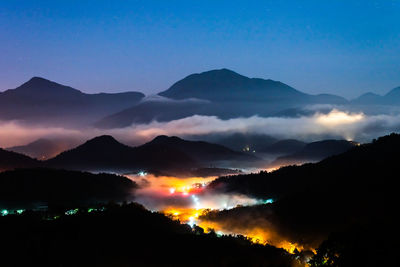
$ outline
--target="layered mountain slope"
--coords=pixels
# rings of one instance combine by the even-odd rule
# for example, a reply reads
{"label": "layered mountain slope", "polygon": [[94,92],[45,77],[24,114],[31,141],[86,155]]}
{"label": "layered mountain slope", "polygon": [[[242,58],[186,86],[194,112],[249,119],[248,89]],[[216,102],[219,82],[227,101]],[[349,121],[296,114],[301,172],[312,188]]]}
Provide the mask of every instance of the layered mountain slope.
{"label": "layered mountain slope", "polygon": [[29,157],[15,152],[4,150],[0,148],[0,171],[8,170],[16,168],[22,168],[35,167],[39,166],[40,162]]}
{"label": "layered mountain slope", "polygon": [[259,221],[263,220],[262,225],[256,225],[260,229],[265,226],[294,241],[316,245],[330,233],[355,225],[361,225],[374,228],[378,222],[383,227],[393,226],[397,208],[399,204],[398,196],[398,178],[396,174],[400,172],[400,167],[398,163],[398,152],[400,148],[400,135],[394,134],[377,139],[371,143],[355,147],[344,153],[330,157],[318,163],[299,166],[285,167],[271,173],[263,172],[256,174],[217,178],[209,187],[217,191],[241,193],[254,196],[262,199],[273,198],[274,204],[240,208],[207,218],[213,221],[223,220],[227,223],[230,221],[241,222],[257,216]]}
{"label": "layered mountain slope", "polygon": [[82,170],[105,171],[125,172],[145,170],[153,171],[178,172],[180,171],[185,172],[201,167],[207,167],[210,163],[214,164],[219,161],[227,161],[254,162],[258,160],[256,157],[250,156],[243,153],[233,151],[222,146],[203,142],[186,141],[176,137],[172,137],[160,136],[145,144],[137,147],[130,147],[120,143],[110,136],[101,136],[90,140],[83,144],[71,150],[66,151],[51,159],[45,162],[46,166],[53,167]]}
{"label": "layered mountain slope", "polygon": [[123,171],[134,171],[150,169],[165,170],[180,169],[184,166],[189,168],[196,166],[195,161],[188,155],[176,149],[167,147],[160,145],[150,145],[146,147],[130,147],[120,143],[110,136],[101,136],[90,140],[83,144],[71,150],[63,152],[54,158],[46,161],[47,166],[83,170],[107,170],[120,172]]}
{"label": "layered mountain slope", "polygon": [[262,148],[277,141],[275,138],[265,134],[259,134],[248,132],[244,133],[226,133],[208,134],[187,136],[192,140],[202,140],[210,142],[224,146],[236,151],[240,151],[249,152],[257,151]]}
{"label": "layered mountain slope", "polygon": [[210,104],[204,101],[190,100],[175,101],[167,100],[159,100],[153,101],[151,100],[142,102],[134,106],[103,118],[95,123],[95,126],[99,128],[115,128],[126,127],[136,123],[148,123],[152,121],[157,121],[162,122],[180,119],[191,116],[195,114],[206,114]]}
{"label": "layered mountain slope", "polygon": [[[320,95],[311,95],[303,93],[283,83],[277,81],[254,78],[249,78],[227,69],[222,69],[204,72],[199,74],[193,74],[177,82],[167,90],[158,94],[162,96],[176,101],[145,101],[138,105],[112,115],[106,117],[95,124],[100,128],[112,128],[129,126],[134,123],[146,123],[154,120],[161,121],[167,121],[197,115],[217,116],[222,119],[226,119],[238,117],[248,117],[256,115],[263,116],[269,116],[280,112],[289,108],[300,107],[311,104],[344,104],[349,102],[342,97],[324,94]],[[197,102],[192,99],[197,99],[206,100],[206,102]]]}
{"label": "layered mountain slope", "polygon": [[286,165],[302,163],[307,162],[315,162],[334,155],[340,154],[349,150],[359,144],[351,141],[341,140],[323,140],[321,141],[313,142],[305,145],[300,149],[287,155],[278,157],[273,164],[278,165]]}
{"label": "layered mountain slope", "polygon": [[276,142],[261,149],[260,152],[271,154],[278,154],[282,155],[285,154],[289,154],[300,151],[302,149],[307,145],[306,143],[298,140],[292,139],[284,139],[286,140],[281,140]]}
{"label": "layered mountain slope", "polygon": [[187,141],[177,137],[159,136],[143,146],[156,145],[161,145],[169,147],[178,149],[190,155],[199,162],[208,163],[214,163],[217,161],[241,161],[250,162],[259,160],[259,159],[251,155],[246,154],[241,152],[237,152],[225,147],[221,145],[213,144],[201,141]]}
{"label": "layered mountain slope", "polygon": [[345,103],[346,99],[331,95],[322,95],[314,96],[303,93],[279,81],[267,80],[256,78],[249,78],[227,69],[222,69],[204,72],[199,74],[192,74],[174,84],[170,88],[159,95],[175,99],[198,98],[218,102],[235,101],[244,102],[248,101],[263,102],[267,102],[278,101],[288,103],[295,101],[314,103]]}
{"label": "layered mountain slope", "polygon": [[39,139],[37,140],[25,145],[17,146],[6,148],[9,151],[11,151],[26,155],[30,157],[35,158],[40,160],[44,160],[55,156],[59,153],[65,150],[69,147],[71,142],[59,140]]}
{"label": "layered mountain slope", "polygon": [[382,96],[374,93],[369,92],[364,94],[357,98],[351,101],[353,104],[366,105],[399,105],[400,103],[400,87],[396,87],[388,92],[388,93]]}
{"label": "layered mountain slope", "polygon": [[66,86],[38,77],[33,77],[29,81],[14,89],[8,90],[0,94],[0,119],[5,120],[20,120],[30,122],[49,122],[53,123],[82,122],[89,122],[100,118],[108,114],[116,112],[133,105],[139,102],[144,97],[143,93],[133,92],[110,94],[101,93],[97,94],[86,94],[73,88]]}

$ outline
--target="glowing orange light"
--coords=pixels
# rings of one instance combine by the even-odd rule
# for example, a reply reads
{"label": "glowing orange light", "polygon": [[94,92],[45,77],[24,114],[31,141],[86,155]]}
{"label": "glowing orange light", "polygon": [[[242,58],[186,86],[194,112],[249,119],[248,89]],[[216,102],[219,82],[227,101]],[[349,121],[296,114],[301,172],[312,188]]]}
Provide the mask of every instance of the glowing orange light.
{"label": "glowing orange light", "polygon": [[335,109],[333,110],[327,114],[319,114],[316,119],[318,123],[319,123],[326,126],[336,126],[345,124],[349,124],[357,122],[361,120],[365,117],[363,113],[353,114],[346,112],[340,111]]}

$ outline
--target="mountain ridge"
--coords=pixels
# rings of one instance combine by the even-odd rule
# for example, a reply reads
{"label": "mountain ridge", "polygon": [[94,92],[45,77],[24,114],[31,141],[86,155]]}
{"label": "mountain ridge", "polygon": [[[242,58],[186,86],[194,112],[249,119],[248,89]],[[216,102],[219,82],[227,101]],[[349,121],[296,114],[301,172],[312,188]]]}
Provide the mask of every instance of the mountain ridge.
{"label": "mountain ridge", "polygon": [[[189,75],[175,83],[166,90],[157,94],[176,101],[144,101],[134,106],[107,116],[93,124],[98,128],[111,128],[126,127],[136,123],[148,123],[152,121],[157,121],[161,122],[179,119],[195,115],[212,116],[217,116],[221,119],[228,119],[237,117],[266,116],[271,116],[286,109],[313,104],[347,104],[348,102],[345,98],[328,94],[312,95],[304,93],[284,83],[269,79],[249,78],[228,69],[218,69]],[[194,99],[209,101],[207,103],[195,102]]]}
{"label": "mountain ridge", "polygon": [[[304,101],[318,101],[318,98],[329,100],[331,96],[333,101],[347,102],[344,98],[327,94],[313,96],[302,92],[290,86],[279,81],[275,81],[270,79],[254,78],[250,78],[225,68],[189,75],[173,84],[171,87],[164,91],[159,93],[159,95],[175,99],[183,99],[191,97],[216,101],[239,101],[254,100],[261,101],[276,99],[282,100],[288,97],[299,97],[304,98]],[[246,95],[239,94],[247,89]],[[220,95],[221,91],[226,94]],[[273,94],[264,95],[269,92]]]}
{"label": "mountain ridge", "polygon": [[381,105],[396,105],[400,104],[400,86],[398,86],[388,91],[386,94],[382,95],[370,92],[365,93],[358,97],[352,100],[351,102],[357,104],[372,105],[370,104]]}
{"label": "mountain ridge", "polygon": [[161,135],[156,137],[151,141],[144,145],[160,144],[168,146],[177,148],[190,155],[195,159],[199,161],[204,162],[214,163],[222,158],[224,160],[237,160],[256,161],[260,159],[250,155],[240,152],[234,151],[231,149],[221,145],[202,141],[188,141],[180,138],[176,136],[169,136]]}
{"label": "mountain ridge", "polygon": [[89,122],[95,121],[108,114],[119,111],[135,104],[144,98],[144,94],[137,92],[130,92],[111,94],[102,93],[96,94],[87,94],[71,87],[60,84],[40,77],[34,77],[21,85],[13,89],[8,89],[0,94],[0,119],[5,120],[21,120],[27,122],[39,122],[66,123],[81,122],[86,124]]}
{"label": "mountain ridge", "polygon": [[18,153],[10,151],[5,150],[1,148],[0,149],[0,171],[8,170],[16,168],[38,167],[40,163],[40,162],[25,155]]}
{"label": "mountain ridge", "polygon": [[74,148],[63,152],[55,157],[44,162],[45,167],[64,168],[75,170],[109,171],[122,172],[135,172],[141,170],[160,172],[187,173],[195,169],[208,166],[211,162],[215,164],[218,161],[242,160],[249,162],[256,162],[258,158],[234,151],[222,146],[205,142],[186,141],[177,137],[158,136],[151,141],[140,146],[132,147],[123,144],[119,142],[111,136],[106,135],[93,138]]}
{"label": "mountain ridge", "polygon": [[350,141],[344,140],[339,140],[330,139],[326,140],[317,141],[306,144],[300,149],[289,154],[278,157],[271,165],[286,165],[297,164],[311,161],[312,162],[323,160],[325,158],[340,154],[345,152],[358,145],[358,143]]}
{"label": "mountain ridge", "polygon": [[238,208],[225,212],[224,217],[231,213],[228,219],[234,219],[236,223],[245,222],[256,215],[267,219],[265,224],[258,227],[268,226],[292,238],[293,242],[303,242],[317,245],[331,233],[347,227],[360,225],[376,227],[376,222],[380,222],[388,226],[395,222],[396,215],[395,211],[399,203],[398,196],[398,178],[399,166],[397,157],[400,146],[400,134],[393,134],[376,139],[370,143],[357,146],[343,153],[328,158],[316,163],[305,164],[300,166],[290,166],[281,168],[276,171],[216,178],[207,189],[233,193],[239,193],[260,198],[271,198],[275,201],[272,204]]}
{"label": "mountain ridge", "polygon": [[61,145],[56,141],[52,141],[48,139],[42,138],[36,140],[25,145],[15,146],[6,148],[6,150],[11,151],[29,156],[30,157],[42,160],[56,155],[63,147],[63,145]]}

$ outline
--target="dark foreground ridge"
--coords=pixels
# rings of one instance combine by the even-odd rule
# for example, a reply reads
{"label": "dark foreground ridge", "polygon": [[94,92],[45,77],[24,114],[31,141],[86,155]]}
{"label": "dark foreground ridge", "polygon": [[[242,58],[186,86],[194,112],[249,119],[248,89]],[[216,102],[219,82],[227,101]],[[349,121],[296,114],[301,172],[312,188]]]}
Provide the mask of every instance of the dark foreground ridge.
{"label": "dark foreground ridge", "polygon": [[243,236],[235,237],[229,236],[217,237],[215,233],[204,234],[203,229],[196,227],[192,230],[188,225],[184,225],[161,214],[148,211],[138,204],[130,204],[121,206],[109,205],[103,208],[82,209],[70,211],[65,214],[58,212],[25,212],[20,215],[11,215],[0,217],[0,227],[8,231],[3,231],[0,246],[3,256],[0,266],[75,266],[119,267],[132,266],[272,266],[296,266],[294,257],[288,254],[284,250],[273,247],[253,244]]}
{"label": "dark foreground ridge", "polygon": [[[232,176],[219,178],[209,186],[215,190],[226,192],[237,192],[265,199],[272,198],[276,201],[272,204],[247,207],[240,207],[227,211],[209,213],[207,219],[220,223],[247,223],[249,218],[257,217],[259,221],[263,220],[270,229],[291,241],[306,245],[317,246],[331,234],[331,238],[321,245],[319,257],[324,259],[324,253],[328,253],[332,259],[338,255],[348,258],[347,265],[323,264],[313,266],[391,266],[378,263],[392,261],[392,253],[400,247],[395,241],[399,234],[397,212],[400,202],[398,198],[398,175],[400,168],[398,161],[398,152],[400,148],[400,134],[392,134],[373,141],[372,143],[354,147],[347,152],[326,159],[318,163],[286,167],[270,173],[264,172],[257,174]],[[362,258],[355,262],[357,253],[361,253],[364,248],[364,255],[369,255],[368,259]],[[349,243],[343,236],[349,236]],[[370,247],[363,243],[371,242]]]}
{"label": "dark foreground ridge", "polygon": [[14,152],[5,150],[0,148],[0,171],[16,168],[29,167],[38,167],[40,164],[40,162],[27,156]]}
{"label": "dark foreground ridge", "polygon": [[43,205],[51,207],[56,206],[71,205],[75,204],[79,205],[102,202],[117,201],[123,201],[132,194],[137,185],[126,177],[106,173],[94,174],[85,172],[61,170],[49,169],[16,169],[18,170],[0,172],[0,208],[36,208]]}

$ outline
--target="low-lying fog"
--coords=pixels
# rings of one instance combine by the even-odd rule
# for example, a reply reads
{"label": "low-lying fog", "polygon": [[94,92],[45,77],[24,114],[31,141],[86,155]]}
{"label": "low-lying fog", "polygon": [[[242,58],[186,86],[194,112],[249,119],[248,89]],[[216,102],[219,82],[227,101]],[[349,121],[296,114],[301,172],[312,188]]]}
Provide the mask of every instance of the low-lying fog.
{"label": "low-lying fog", "polygon": [[272,203],[274,199],[258,199],[239,194],[218,193],[207,190],[206,185],[217,177],[198,177],[182,178],[166,176],[156,176],[142,172],[143,173],[128,175],[128,177],[139,184],[140,188],[135,193],[135,197],[133,200],[143,205],[148,209],[155,211],[160,211],[173,218],[190,225],[198,225],[207,231],[214,230],[219,234],[239,234],[248,236],[257,242],[265,243],[269,243],[287,250],[291,252],[296,248],[303,249],[303,245],[290,242],[287,238],[280,235],[273,225],[268,220],[260,218],[251,218],[245,223],[235,223],[230,220],[217,221],[209,219],[206,215],[211,211],[217,211],[228,210],[237,207]]}
{"label": "low-lying fog", "polygon": [[280,139],[291,138],[306,141],[312,141],[330,138],[353,140],[361,142],[369,141],[374,138],[400,129],[400,114],[367,115],[363,113],[353,113],[345,110],[333,109],[328,113],[321,113],[317,112],[310,116],[290,117],[264,117],[254,116],[247,118],[238,118],[223,120],[213,116],[201,116],[197,115],[168,122],[160,122],[154,121],[147,124],[134,124],[129,127],[105,130],[91,127],[84,128],[72,128],[66,129],[57,127],[34,125],[29,125],[16,121],[0,122],[0,147],[8,147],[27,144],[40,138],[57,139],[67,139],[72,140],[76,143],[81,143],[96,136],[107,134],[128,145],[138,145],[148,141],[159,135],[174,135],[179,137],[214,134],[225,134],[240,133],[263,134]]}
{"label": "low-lying fog", "polygon": [[[71,147],[97,136],[107,134],[128,145],[140,145],[159,135],[180,136],[181,138],[217,134],[227,135],[235,133],[263,134],[278,139],[287,139],[291,138],[310,142],[330,138],[353,140],[361,142],[367,142],[374,138],[400,129],[400,114],[384,114],[370,115],[360,112],[353,112],[335,108],[326,113],[316,112],[311,116],[288,117],[264,117],[254,116],[247,118],[238,118],[223,120],[213,116],[194,116],[168,122],[160,122],[154,121],[147,124],[135,124],[125,128],[102,130],[90,127],[83,129],[74,128],[66,129],[58,127],[30,125],[15,121],[9,122],[0,122],[0,147],[9,147],[19,145],[23,145],[41,138],[56,140],[70,140]],[[140,189],[136,191],[134,200],[142,204],[150,210],[161,211],[177,219],[190,224],[197,224],[205,229],[210,228],[226,233],[244,234],[264,242],[268,242],[291,251],[298,245],[292,243],[283,237],[279,236],[270,223],[264,220],[255,220],[244,227],[227,223],[219,223],[208,220],[201,215],[211,210],[222,210],[236,207],[270,203],[273,199],[256,199],[237,194],[211,193],[204,189],[206,185],[217,177],[199,177],[181,178],[165,176],[157,176],[142,173],[142,175],[128,175],[140,185]]]}
{"label": "low-lying fog", "polygon": [[151,210],[164,211],[170,209],[195,209],[199,210],[208,209],[218,209],[231,208],[240,205],[252,205],[262,203],[262,200],[253,199],[243,195],[225,194],[210,194],[204,190],[207,184],[218,177],[191,177],[185,178],[166,176],[155,176],[151,174],[143,174],[141,175],[126,175],[131,179],[139,184],[140,189],[135,192],[135,201],[139,202]]}

